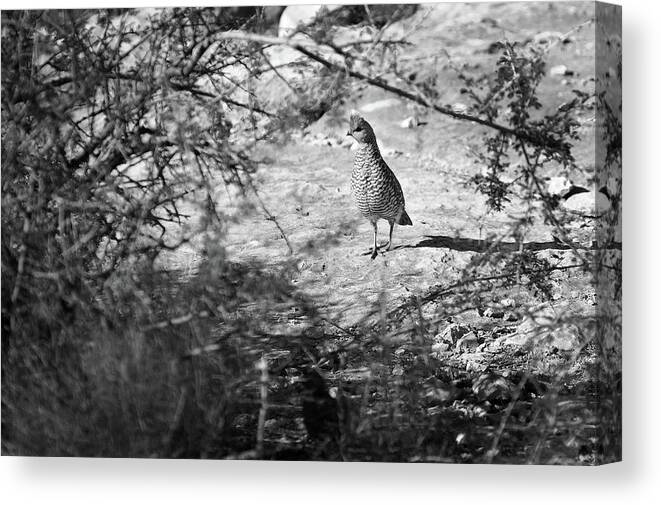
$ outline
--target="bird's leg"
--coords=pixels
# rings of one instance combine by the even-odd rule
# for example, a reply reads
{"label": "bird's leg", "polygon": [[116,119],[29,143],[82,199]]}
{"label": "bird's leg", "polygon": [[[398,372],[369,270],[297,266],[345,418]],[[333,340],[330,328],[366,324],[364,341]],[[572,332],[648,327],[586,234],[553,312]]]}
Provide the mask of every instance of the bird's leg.
{"label": "bird's leg", "polygon": [[371,257],[372,260],[376,258],[377,254],[377,222],[375,221],[373,222],[374,234],[373,248],[372,252]]}
{"label": "bird's leg", "polygon": [[389,223],[390,227],[389,232],[389,238],[388,242],[384,245],[385,250],[388,251],[391,249],[392,241],[392,237],[394,226],[394,221],[390,221]]}

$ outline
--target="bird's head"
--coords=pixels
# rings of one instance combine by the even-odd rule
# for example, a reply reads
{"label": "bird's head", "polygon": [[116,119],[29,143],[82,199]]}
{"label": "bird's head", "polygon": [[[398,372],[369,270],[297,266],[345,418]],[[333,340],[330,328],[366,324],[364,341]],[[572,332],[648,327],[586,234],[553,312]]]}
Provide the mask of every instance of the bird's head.
{"label": "bird's head", "polygon": [[351,136],[361,144],[373,142],[375,139],[374,133],[369,123],[356,111],[351,111],[349,129],[346,135]]}

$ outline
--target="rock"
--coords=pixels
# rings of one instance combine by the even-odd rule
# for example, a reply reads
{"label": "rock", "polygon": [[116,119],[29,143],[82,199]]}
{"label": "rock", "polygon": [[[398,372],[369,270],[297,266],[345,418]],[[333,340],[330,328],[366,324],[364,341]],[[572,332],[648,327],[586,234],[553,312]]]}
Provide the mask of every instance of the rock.
{"label": "rock", "polygon": [[410,116],[405,119],[398,124],[402,128],[411,129],[416,127],[419,125],[419,121],[417,117],[415,116]]}
{"label": "rock", "polygon": [[277,419],[267,419],[264,424],[264,427],[267,429],[274,429],[277,427],[278,421]]}
{"label": "rock", "polygon": [[567,68],[565,65],[558,65],[550,68],[549,73],[550,75],[559,76],[565,75]]}
{"label": "rock", "polygon": [[513,308],[516,306],[516,302],[514,299],[510,298],[505,298],[500,301],[500,305],[506,308]]}
{"label": "rock", "polygon": [[490,308],[485,309],[483,313],[484,318],[485,317],[496,318],[503,318],[505,312],[497,310],[493,308],[489,307]]}
{"label": "rock", "polygon": [[489,400],[506,401],[512,398],[513,385],[503,377],[496,374],[489,373],[485,373],[475,380],[472,387],[473,393],[482,401]]}
{"label": "rock", "polygon": [[517,328],[515,333],[501,338],[503,344],[533,349],[537,351],[551,351],[556,349],[565,351],[578,349],[581,344],[580,334],[574,325],[563,323],[557,319],[556,312],[551,308],[544,308],[531,315],[527,315]]}
{"label": "rock", "polygon": [[448,352],[450,348],[450,344],[446,342],[440,342],[432,345],[432,353],[441,353]]}
{"label": "rock", "polygon": [[569,191],[572,186],[572,182],[568,178],[561,176],[557,176],[553,177],[546,178],[547,192],[552,196],[561,196],[565,194]]}
{"label": "rock", "polygon": [[232,427],[237,428],[243,428],[249,424],[251,420],[251,418],[249,414],[239,414],[233,419],[232,423]]}
{"label": "rock", "polygon": [[467,358],[465,361],[465,370],[468,372],[476,372],[480,373],[485,371],[488,367],[488,363],[484,361],[486,359],[483,355],[475,353],[476,354],[466,354]]}
{"label": "rock", "polygon": [[510,311],[509,311],[504,314],[503,319],[510,322],[516,321],[520,318],[514,312]]}
{"label": "rock", "polygon": [[431,357],[438,360],[442,360],[453,353],[450,349],[450,344],[443,342],[439,342],[432,345],[431,352]]}
{"label": "rock", "polygon": [[471,350],[476,349],[479,345],[479,341],[477,335],[472,331],[462,337],[457,341],[456,346],[457,350],[461,351],[462,350]]}
{"label": "rock", "polygon": [[294,33],[299,25],[306,25],[313,21],[318,14],[325,8],[329,12],[338,9],[340,5],[327,4],[329,5],[299,5],[289,6],[285,8],[280,17],[278,32],[278,37],[289,37]]}
{"label": "rock", "polygon": [[446,402],[454,399],[457,395],[455,388],[439,386],[427,389],[425,394],[425,398],[435,401],[440,402]]}
{"label": "rock", "polygon": [[573,195],[563,200],[562,207],[572,212],[587,216],[598,216],[610,209],[611,201],[605,192],[597,190],[593,188]]}
{"label": "rock", "polygon": [[468,326],[463,324],[457,323],[453,323],[446,327],[441,333],[437,335],[433,339],[435,343],[446,342],[452,345],[465,335],[471,332],[473,330]]}
{"label": "rock", "polygon": [[574,75],[573,71],[568,69],[566,65],[557,65],[550,68],[549,73],[552,76],[569,76]]}
{"label": "rock", "polygon": [[610,191],[610,187],[616,187],[618,181],[613,178],[613,181],[609,180],[605,186],[597,190],[596,187],[588,188],[573,184],[571,180],[561,176],[546,178],[547,190],[551,196],[556,196],[560,198],[560,204],[563,208],[572,212],[589,216],[599,215],[611,208]]}

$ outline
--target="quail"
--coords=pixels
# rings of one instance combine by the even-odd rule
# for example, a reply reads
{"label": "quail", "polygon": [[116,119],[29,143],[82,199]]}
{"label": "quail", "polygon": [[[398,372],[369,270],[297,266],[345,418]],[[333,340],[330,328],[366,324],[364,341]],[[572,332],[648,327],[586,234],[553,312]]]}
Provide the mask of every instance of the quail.
{"label": "quail", "polygon": [[356,112],[352,111],[350,118],[350,127],[347,135],[352,136],[358,143],[358,149],[355,154],[351,183],[351,190],[361,214],[371,222],[374,230],[374,240],[371,258],[377,257],[377,220],[382,219],[387,220],[390,226],[388,243],[384,245],[386,250],[391,249],[394,224],[405,225],[413,225],[405,209],[405,200],[399,181],[383,159],[377,145],[375,133],[369,123]]}

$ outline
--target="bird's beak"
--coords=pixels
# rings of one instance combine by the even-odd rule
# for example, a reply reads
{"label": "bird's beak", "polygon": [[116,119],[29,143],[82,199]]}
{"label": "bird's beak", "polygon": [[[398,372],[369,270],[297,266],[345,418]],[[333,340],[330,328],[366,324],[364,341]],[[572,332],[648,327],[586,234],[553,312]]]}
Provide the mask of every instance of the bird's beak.
{"label": "bird's beak", "polygon": [[352,135],[350,129],[348,132],[347,130],[346,136],[351,136]]}

